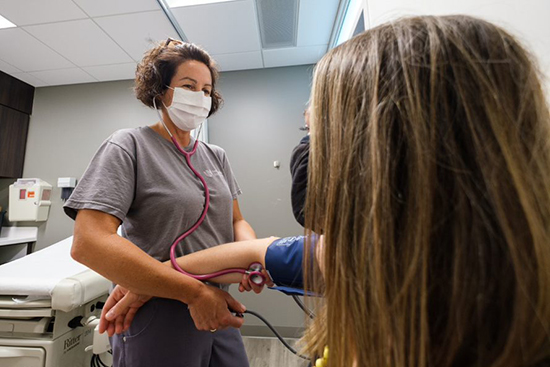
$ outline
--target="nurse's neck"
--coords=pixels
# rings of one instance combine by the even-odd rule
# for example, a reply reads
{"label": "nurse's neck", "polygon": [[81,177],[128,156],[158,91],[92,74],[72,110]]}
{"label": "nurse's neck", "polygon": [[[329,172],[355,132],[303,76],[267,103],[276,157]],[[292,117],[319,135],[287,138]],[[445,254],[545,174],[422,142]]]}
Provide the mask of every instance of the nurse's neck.
{"label": "nurse's neck", "polygon": [[[190,132],[179,129],[174,124],[166,113],[163,113],[163,120],[173,137],[175,137],[180,146],[183,148],[187,147],[190,143],[191,139],[191,135]],[[160,121],[155,124],[155,125],[151,126],[152,129],[164,138],[170,142],[173,142],[170,136]]]}
{"label": "nurse's neck", "polygon": [[[173,125],[171,126],[173,127],[168,127],[172,133],[173,137],[175,137],[181,148],[183,148],[187,147],[190,143],[191,135],[189,131],[184,131],[177,128]],[[165,132],[167,137],[171,142],[171,139],[167,133]]]}

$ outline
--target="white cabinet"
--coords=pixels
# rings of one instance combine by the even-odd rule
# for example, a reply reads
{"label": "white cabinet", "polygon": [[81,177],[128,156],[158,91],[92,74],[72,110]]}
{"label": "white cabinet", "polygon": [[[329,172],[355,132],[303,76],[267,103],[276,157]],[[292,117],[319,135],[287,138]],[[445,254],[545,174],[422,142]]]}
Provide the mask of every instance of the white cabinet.
{"label": "white cabinet", "polygon": [[[37,227],[3,227],[0,236],[0,265],[17,259],[32,252],[34,243],[36,242],[38,229]],[[0,367],[4,366],[0,364]]]}

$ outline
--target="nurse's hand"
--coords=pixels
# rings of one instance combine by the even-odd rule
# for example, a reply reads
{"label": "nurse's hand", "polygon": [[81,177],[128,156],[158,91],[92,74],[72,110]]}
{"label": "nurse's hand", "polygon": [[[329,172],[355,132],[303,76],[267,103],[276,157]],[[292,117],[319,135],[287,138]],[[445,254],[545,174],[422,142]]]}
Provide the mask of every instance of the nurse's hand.
{"label": "nurse's hand", "polygon": [[188,307],[196,328],[205,331],[212,331],[231,327],[240,328],[244,322],[243,318],[234,315],[229,311],[242,313],[246,310],[245,306],[238,302],[228,293],[218,288],[206,285],[204,285],[196,296],[192,300],[188,301]]}
{"label": "nurse's hand", "polygon": [[115,334],[119,334],[127,330],[130,326],[139,308],[153,297],[140,295],[130,292],[123,287],[117,285],[108,298],[103,308],[99,325],[99,332],[102,333],[106,331],[110,337]]}

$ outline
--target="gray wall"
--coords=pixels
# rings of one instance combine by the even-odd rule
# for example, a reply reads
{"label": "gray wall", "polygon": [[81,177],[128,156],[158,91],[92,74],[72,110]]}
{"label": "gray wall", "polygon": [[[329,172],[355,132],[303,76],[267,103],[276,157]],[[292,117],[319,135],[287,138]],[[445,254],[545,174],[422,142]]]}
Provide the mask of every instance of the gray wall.
{"label": "gray wall", "polygon": [[[227,73],[222,74],[220,88],[224,96],[225,104],[220,114],[212,117],[209,122],[210,142],[221,146],[226,150],[243,192],[241,207],[245,216],[260,237],[272,235],[282,236],[299,234],[303,230],[295,221],[292,215],[290,201],[290,178],[289,163],[291,151],[305,134],[298,129],[304,125],[302,114],[310,92],[312,66],[303,66]],[[280,170],[275,168],[272,163],[277,160],[281,162]]]}
{"label": "gray wall", "polygon": [[[243,192],[239,199],[241,211],[260,237],[272,235],[281,236],[300,234],[304,231],[293,219],[290,204],[290,177],[288,164],[291,151],[304,134],[297,129],[303,125],[302,113],[310,91],[312,66],[282,68],[222,73],[219,86],[226,103],[218,114],[209,120],[210,142],[224,147]],[[57,188],[57,177],[81,177],[98,146],[115,130],[152,124],[158,120],[156,113],[140,104],[132,94],[132,81],[112,82],[41,88],[36,89],[34,108],[30,123],[24,172],[24,177],[38,177],[53,185],[52,204],[48,221],[39,225],[39,237],[36,248],[41,249],[71,235],[73,230],[73,221],[62,212],[61,189]],[[259,296],[239,293],[233,289],[234,295],[251,309],[263,313],[288,336],[303,322],[303,314],[290,298],[268,290]],[[258,328],[260,322],[248,315],[245,330],[248,334],[264,334],[266,329]],[[15,180],[0,180],[0,206],[7,207],[7,186]],[[281,161],[281,169],[273,168],[273,160]],[[18,223],[18,225],[36,225],[36,223]]]}
{"label": "gray wall", "polygon": [[[256,231],[259,237],[274,236],[289,236],[303,233],[303,229],[295,221],[292,214],[290,202],[290,181],[289,162],[292,149],[305,134],[298,128],[304,125],[302,114],[310,93],[312,66],[295,67],[226,73],[222,75],[220,86],[226,103],[220,114],[211,118],[209,122],[210,141],[223,147],[226,151],[243,192],[239,201],[243,214]],[[291,298],[274,291],[264,291],[260,297],[253,294],[239,294],[236,287],[232,287],[232,294],[251,309],[260,312],[274,322],[284,334],[290,335],[294,332],[293,328],[303,323],[303,314]],[[248,316],[243,332],[251,335],[264,334],[265,329],[252,326],[264,324]],[[280,169],[275,169],[272,164],[276,160],[280,161],[281,165]]]}

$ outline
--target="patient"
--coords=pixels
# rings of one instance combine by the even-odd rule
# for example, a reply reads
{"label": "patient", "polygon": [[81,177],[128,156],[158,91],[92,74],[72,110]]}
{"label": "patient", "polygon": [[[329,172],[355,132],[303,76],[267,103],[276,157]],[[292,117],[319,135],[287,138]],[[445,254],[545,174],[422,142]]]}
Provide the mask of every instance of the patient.
{"label": "patient", "polygon": [[330,351],[326,366],[386,366],[443,367],[550,366],[550,116],[537,69],[530,55],[507,31],[483,20],[465,16],[403,18],[367,31],[329,52],[316,66],[311,97],[312,129],[305,227],[324,234],[323,256],[325,284],[323,306],[304,338],[310,355],[320,355],[327,345]]}
{"label": "patient", "polygon": [[[322,366],[498,367],[541,367],[550,365],[550,117],[538,70],[527,51],[509,33],[491,23],[465,16],[427,17],[404,18],[367,31],[330,51],[316,66],[311,97],[311,144],[305,217],[306,229],[324,235],[322,250],[317,252],[322,272],[305,270],[305,285],[310,290],[312,281],[324,278],[319,308],[304,337],[306,353],[322,356],[326,346],[330,352],[317,363]],[[308,264],[313,258],[310,246],[305,246],[304,258]],[[223,269],[227,264],[213,263]]]}

